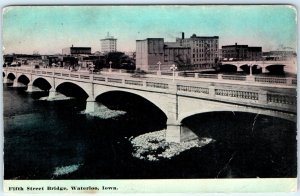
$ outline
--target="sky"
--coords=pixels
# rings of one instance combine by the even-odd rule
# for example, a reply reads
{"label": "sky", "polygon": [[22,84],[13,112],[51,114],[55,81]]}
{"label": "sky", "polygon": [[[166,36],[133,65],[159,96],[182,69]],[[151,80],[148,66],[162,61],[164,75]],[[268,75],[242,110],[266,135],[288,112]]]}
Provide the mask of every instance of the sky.
{"label": "sky", "polygon": [[32,54],[35,50],[42,54],[52,54],[61,53],[62,48],[73,46],[92,47],[92,52],[101,51],[100,39],[105,38],[108,32],[117,39],[117,51],[135,51],[136,40],[150,38],[165,38],[165,41],[175,41],[176,37],[181,37],[181,32],[185,32],[185,37],[189,37],[193,34],[200,36],[219,36],[219,49],[222,45],[243,44],[251,46],[262,46],[264,51],[277,50],[283,47],[290,47],[296,50],[297,44],[297,15],[295,7],[284,5],[229,5],[209,6],[197,5],[166,6],[168,5],[148,6],[142,6],[11,6],[3,9],[3,25],[2,34],[4,54],[17,53]]}

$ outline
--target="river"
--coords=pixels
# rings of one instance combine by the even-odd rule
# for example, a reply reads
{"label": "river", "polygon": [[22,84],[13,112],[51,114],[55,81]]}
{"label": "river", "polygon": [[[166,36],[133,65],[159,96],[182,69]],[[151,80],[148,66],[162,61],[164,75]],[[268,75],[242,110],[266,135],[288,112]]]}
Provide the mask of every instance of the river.
{"label": "river", "polygon": [[127,110],[125,115],[104,119],[83,114],[85,103],[77,100],[45,101],[38,100],[42,96],[47,96],[43,92],[28,94],[21,88],[13,88],[3,85],[4,113],[4,179],[143,179],[166,178],[242,178],[297,177],[296,144],[296,124],[287,120],[259,115],[243,113],[211,113],[192,116],[183,122],[194,130],[200,136],[212,138],[216,141],[201,148],[192,148],[170,159],[158,161],[149,161],[137,159],[132,156],[132,147],[128,138],[149,132],[163,129],[166,119],[142,101],[137,100],[133,97],[122,97],[124,102],[116,104],[117,98],[104,97],[102,102],[114,109]]}

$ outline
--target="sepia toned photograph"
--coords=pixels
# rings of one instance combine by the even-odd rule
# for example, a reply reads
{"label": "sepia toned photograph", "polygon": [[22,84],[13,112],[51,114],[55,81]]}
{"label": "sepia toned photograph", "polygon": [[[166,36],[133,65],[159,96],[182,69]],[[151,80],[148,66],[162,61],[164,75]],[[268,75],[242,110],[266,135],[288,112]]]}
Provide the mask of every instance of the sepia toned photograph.
{"label": "sepia toned photograph", "polygon": [[[296,184],[286,184],[288,191],[295,191],[297,182],[297,10],[292,5],[143,5],[41,6],[27,6],[8,6],[3,9],[2,36],[2,54],[4,145],[4,189],[9,192],[93,191],[100,192],[135,192],[134,185],[126,185],[127,190],[112,182],[123,183],[135,180],[140,188],[145,188],[138,182],[149,182],[186,183],[185,187],[192,181],[193,190],[203,192],[197,183],[214,180],[212,184],[218,184],[218,180],[243,179],[260,184],[261,180],[291,180]],[[276,183],[267,190],[277,190]],[[65,185],[53,185],[67,180]],[[37,184],[46,179],[48,184]],[[27,182],[38,182],[34,186]]]}

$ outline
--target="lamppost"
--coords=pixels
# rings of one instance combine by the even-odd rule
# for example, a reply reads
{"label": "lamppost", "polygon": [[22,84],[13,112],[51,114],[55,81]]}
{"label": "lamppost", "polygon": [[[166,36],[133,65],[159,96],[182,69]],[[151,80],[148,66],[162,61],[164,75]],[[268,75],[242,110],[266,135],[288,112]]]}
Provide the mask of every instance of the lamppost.
{"label": "lamppost", "polygon": [[157,64],[158,64],[158,75],[161,75],[161,62],[159,60]]}
{"label": "lamppost", "polygon": [[110,67],[109,72],[111,72],[111,69],[112,61],[109,61],[109,63]]}
{"label": "lamppost", "polygon": [[252,75],[252,69],[253,65],[251,64],[249,64],[250,74],[251,77]]}
{"label": "lamppost", "polygon": [[175,72],[177,69],[177,67],[174,63],[170,68],[171,71],[172,69],[173,73],[173,83],[175,80]]}

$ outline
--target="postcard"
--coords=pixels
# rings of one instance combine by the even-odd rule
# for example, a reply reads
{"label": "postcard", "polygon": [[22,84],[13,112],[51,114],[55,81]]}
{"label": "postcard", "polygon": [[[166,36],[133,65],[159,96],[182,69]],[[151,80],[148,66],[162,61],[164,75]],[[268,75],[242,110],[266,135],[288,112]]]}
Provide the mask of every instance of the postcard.
{"label": "postcard", "polygon": [[11,193],[204,193],[242,193],[293,192],[297,190],[297,14],[295,6],[287,5],[134,5],[52,6],[24,6],[8,6],[3,9],[3,55],[2,70],[3,74],[4,138],[4,191]]}

